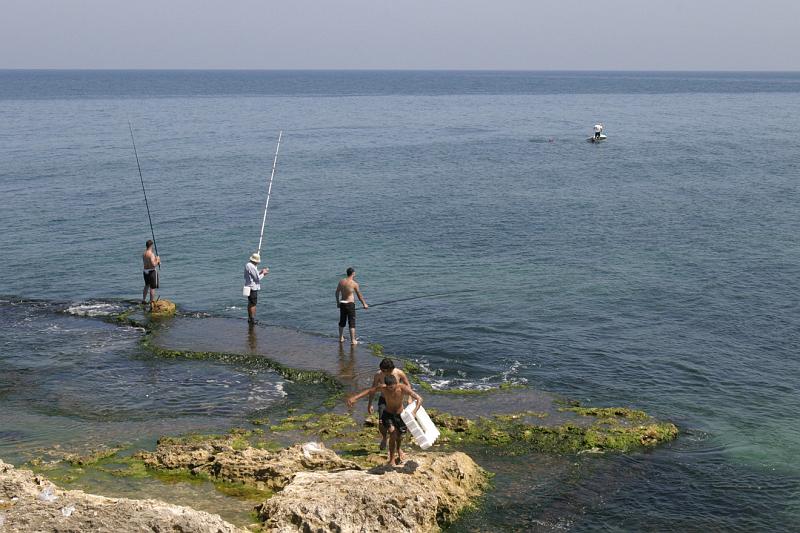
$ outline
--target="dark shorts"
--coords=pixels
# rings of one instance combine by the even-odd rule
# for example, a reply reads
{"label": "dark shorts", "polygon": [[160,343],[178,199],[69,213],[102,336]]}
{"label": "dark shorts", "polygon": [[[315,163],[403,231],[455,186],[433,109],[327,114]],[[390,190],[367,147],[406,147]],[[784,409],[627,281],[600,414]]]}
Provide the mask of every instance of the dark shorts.
{"label": "dark shorts", "polygon": [[340,311],[339,327],[345,327],[345,325],[349,323],[349,328],[356,328],[356,316],[355,303],[353,302],[351,303],[340,303],[339,307]]}
{"label": "dark shorts", "polygon": [[147,287],[155,289],[159,287],[158,278],[158,271],[155,269],[148,273],[143,271],[143,275],[145,287]]}
{"label": "dark shorts", "polygon": [[392,426],[399,431],[400,434],[404,434],[408,431],[407,427],[400,414],[395,414],[384,410],[380,418],[380,422],[384,427],[388,429]]}
{"label": "dark shorts", "polygon": [[381,395],[380,394],[378,401],[378,413],[379,419],[382,418],[384,412],[386,408],[386,403],[385,398]]}
{"label": "dark shorts", "polygon": [[248,304],[252,306],[253,306],[257,305],[258,295],[259,290],[252,290],[252,288],[248,296]]}

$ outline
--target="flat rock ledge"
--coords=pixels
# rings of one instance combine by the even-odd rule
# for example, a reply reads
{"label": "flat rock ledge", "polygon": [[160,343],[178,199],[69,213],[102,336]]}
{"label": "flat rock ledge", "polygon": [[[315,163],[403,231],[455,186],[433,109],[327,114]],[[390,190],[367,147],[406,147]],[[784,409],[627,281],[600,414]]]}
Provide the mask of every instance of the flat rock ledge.
{"label": "flat rock ledge", "polygon": [[376,467],[370,470],[350,470],[339,472],[301,472],[296,474],[285,488],[257,508],[265,530],[284,533],[295,532],[320,532],[333,531],[345,533],[371,531],[414,532],[434,532],[451,522],[482,493],[487,483],[486,473],[465,453],[456,452],[451,454],[431,453],[419,453],[409,457],[402,467]]}
{"label": "flat rock ledge", "polygon": [[157,500],[135,500],[120,498],[109,498],[89,494],[76,490],[66,491],[60,489],[46,479],[28,470],[18,469],[0,460],[0,532],[77,532],[81,531],[110,532],[144,531],[153,532],[243,533],[247,531],[226,522],[218,516],[186,507],[168,504]]}
{"label": "flat rock ledge", "polygon": [[262,489],[278,490],[286,486],[297,472],[314,471],[360,470],[361,466],[351,461],[343,459],[320,443],[299,444],[277,451],[272,451],[250,447],[236,447],[236,441],[228,438],[189,442],[163,437],[158,443],[155,452],[142,452],[138,455],[148,468],[164,470],[186,469],[194,475],[204,475],[220,481],[247,484]]}

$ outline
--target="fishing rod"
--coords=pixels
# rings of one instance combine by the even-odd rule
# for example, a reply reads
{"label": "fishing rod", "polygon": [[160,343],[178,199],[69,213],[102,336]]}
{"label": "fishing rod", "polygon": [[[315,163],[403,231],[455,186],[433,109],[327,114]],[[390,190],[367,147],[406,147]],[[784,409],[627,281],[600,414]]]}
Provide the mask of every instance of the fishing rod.
{"label": "fishing rod", "polygon": [[257,252],[259,256],[262,248],[263,235],[269,202],[271,195],[271,191],[274,177],[276,169],[276,165],[282,136],[282,130],[280,131],[275,154],[270,178],[269,182],[267,198],[263,217],[262,221],[261,232]]}
{"label": "fishing rod", "polygon": [[[150,226],[153,243],[155,251],[155,255],[158,256],[158,252],[157,248],[156,239],[154,233],[152,221],[147,197],[141,169],[139,161],[137,149],[136,149],[134,136],[131,123],[132,122],[128,121],[133,147],[135,154],[137,165],[147,210],[148,218]],[[160,263],[159,266],[160,269]]]}
{"label": "fishing rod", "polygon": [[416,296],[400,299],[377,303],[378,304],[369,304],[370,309],[377,306],[385,305],[408,301],[417,299],[438,297],[470,292],[475,292],[477,289],[464,289],[462,290],[454,291],[445,293],[441,293],[425,295]]}

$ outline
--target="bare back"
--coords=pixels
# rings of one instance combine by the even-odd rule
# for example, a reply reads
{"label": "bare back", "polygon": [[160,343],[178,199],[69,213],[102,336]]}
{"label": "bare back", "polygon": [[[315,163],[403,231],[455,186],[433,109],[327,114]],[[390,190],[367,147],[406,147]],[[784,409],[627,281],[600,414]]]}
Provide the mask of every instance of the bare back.
{"label": "bare back", "polygon": [[338,290],[340,294],[340,301],[345,302],[355,302],[355,295],[359,288],[359,284],[354,280],[350,278],[345,278],[340,280],[338,286]]}
{"label": "bare back", "polygon": [[156,262],[156,257],[151,249],[147,248],[143,254],[143,268],[146,270],[150,270],[155,268],[157,263]]}

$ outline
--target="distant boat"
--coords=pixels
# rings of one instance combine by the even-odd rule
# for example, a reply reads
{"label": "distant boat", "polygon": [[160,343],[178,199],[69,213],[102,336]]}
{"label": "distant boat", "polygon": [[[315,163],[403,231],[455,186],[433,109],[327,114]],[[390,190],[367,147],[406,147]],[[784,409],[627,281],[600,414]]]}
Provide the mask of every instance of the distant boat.
{"label": "distant boat", "polygon": [[596,142],[601,142],[606,140],[608,136],[602,133],[598,136],[593,136],[587,139],[587,141],[595,143]]}

